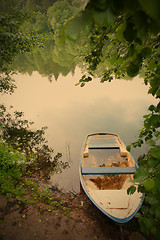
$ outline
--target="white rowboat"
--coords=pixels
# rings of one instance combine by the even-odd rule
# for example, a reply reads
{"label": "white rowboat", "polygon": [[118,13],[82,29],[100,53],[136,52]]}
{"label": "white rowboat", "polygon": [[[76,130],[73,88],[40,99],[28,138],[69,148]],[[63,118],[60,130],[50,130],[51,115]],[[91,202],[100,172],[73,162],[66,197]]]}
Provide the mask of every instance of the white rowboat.
{"label": "white rowboat", "polygon": [[93,204],[108,217],[118,223],[126,223],[132,219],[139,210],[142,204],[144,199],[144,195],[135,190],[135,193],[130,195],[127,194],[127,189],[134,184],[131,180],[133,179],[133,175],[138,167],[138,164],[131,154],[131,153],[126,150],[126,146],[116,134],[103,133],[89,134],[86,139],[82,150],[79,168],[80,174],[80,179],[82,187],[84,191]]}

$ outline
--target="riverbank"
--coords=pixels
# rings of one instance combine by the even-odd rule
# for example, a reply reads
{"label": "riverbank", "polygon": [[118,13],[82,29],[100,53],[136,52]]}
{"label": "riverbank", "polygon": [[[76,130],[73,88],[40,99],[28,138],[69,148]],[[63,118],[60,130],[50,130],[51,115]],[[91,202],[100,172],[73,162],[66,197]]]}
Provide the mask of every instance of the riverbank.
{"label": "riverbank", "polygon": [[130,223],[121,226],[116,224],[102,214],[98,210],[89,200],[83,192],[75,194],[70,192],[68,193],[64,193],[55,187],[52,190],[54,198],[57,202],[64,201],[63,208],[57,206],[57,207],[50,209],[47,204],[40,202],[33,205],[29,204],[23,204],[15,199],[6,200],[4,196],[0,196],[0,216],[1,220],[0,227],[0,240],[30,240],[35,239],[42,240],[46,239],[51,240],[100,240],[143,240],[147,239],[138,231],[138,224],[134,218]]}

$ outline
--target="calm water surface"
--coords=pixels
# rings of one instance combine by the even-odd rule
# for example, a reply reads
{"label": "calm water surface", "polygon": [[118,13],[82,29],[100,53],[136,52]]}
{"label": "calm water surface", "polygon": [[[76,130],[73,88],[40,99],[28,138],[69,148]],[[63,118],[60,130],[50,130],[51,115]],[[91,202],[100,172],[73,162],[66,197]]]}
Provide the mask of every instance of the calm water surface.
{"label": "calm water surface", "polygon": [[[147,107],[155,102],[152,96],[147,94],[148,87],[143,84],[143,80],[136,78],[132,81],[120,80],[114,80],[110,83],[100,83],[96,79],[82,88],[78,86],[74,87],[80,78],[81,73],[78,68],[73,76],[70,74],[66,77],[59,77],[58,81],[49,82],[47,78],[40,75],[36,72],[30,76],[28,75],[20,75],[15,76],[17,87],[13,95],[5,95],[1,97],[2,102],[8,106],[13,105],[15,110],[22,111],[25,113],[25,118],[35,122],[35,128],[40,128],[43,126],[48,126],[46,133],[46,137],[50,146],[54,149],[55,153],[62,152],[63,156],[61,160],[69,162],[70,168],[62,171],[64,173],[53,175],[51,178],[52,183],[57,185],[67,191],[79,191],[79,182],[78,163],[83,142],[85,138],[89,133],[100,132],[106,132],[117,133],[126,144],[130,144],[131,142],[135,141],[138,135],[138,131],[143,125],[143,115],[147,113]],[[147,151],[147,146],[142,149],[133,149],[132,153],[136,158],[145,151]]]}

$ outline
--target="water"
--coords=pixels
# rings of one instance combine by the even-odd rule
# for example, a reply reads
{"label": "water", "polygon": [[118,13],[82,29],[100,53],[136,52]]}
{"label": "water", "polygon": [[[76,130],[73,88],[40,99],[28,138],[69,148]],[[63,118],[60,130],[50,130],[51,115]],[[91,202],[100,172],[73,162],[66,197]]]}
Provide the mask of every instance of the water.
{"label": "water", "polygon": [[[3,95],[0,100],[8,106],[13,105],[15,110],[20,111],[24,111],[26,119],[31,120],[35,122],[35,128],[40,128],[43,126],[48,126],[46,133],[46,137],[51,147],[57,152],[62,152],[63,156],[61,160],[69,162],[70,168],[65,170],[60,174],[52,175],[51,180],[52,184],[57,184],[61,188],[67,191],[79,192],[79,182],[78,163],[82,145],[87,134],[98,132],[104,132],[117,133],[126,144],[129,144],[137,139],[138,134],[138,130],[142,128],[143,124],[143,115],[147,113],[147,109],[150,104],[154,104],[155,100],[152,96],[147,94],[148,87],[143,84],[143,80],[136,78],[132,81],[120,80],[115,80],[110,83],[106,83],[102,84],[96,79],[82,88],[78,86],[74,87],[80,78],[81,73],[78,68],[74,76],[70,74],[66,77],[60,76],[58,80],[50,83],[46,77],[43,77],[36,72],[31,75],[20,75],[15,76],[17,87],[13,95]],[[136,149],[132,151],[135,158],[147,150],[145,146],[143,149]]]}

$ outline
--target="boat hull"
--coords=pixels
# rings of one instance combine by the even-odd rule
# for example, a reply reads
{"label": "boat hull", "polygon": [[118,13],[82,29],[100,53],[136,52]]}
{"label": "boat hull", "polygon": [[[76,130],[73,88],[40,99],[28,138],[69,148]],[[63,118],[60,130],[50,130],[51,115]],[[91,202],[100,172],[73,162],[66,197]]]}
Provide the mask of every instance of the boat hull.
{"label": "boat hull", "polygon": [[[134,183],[130,182],[133,178],[133,174],[138,167],[138,165],[134,158],[127,152],[124,144],[119,138],[116,134],[100,133],[88,135],[83,146],[80,161],[79,167],[80,181],[83,189],[86,194],[91,201],[101,212],[114,221],[118,223],[126,223],[130,221],[135,215],[139,210],[143,202],[144,196],[142,193],[135,192],[134,194],[130,195],[127,194],[127,189]],[[108,151],[110,155],[103,160]],[[125,163],[128,166],[124,166],[124,157],[125,159]],[[116,165],[116,168],[111,166]],[[101,164],[99,167],[99,163]]]}

